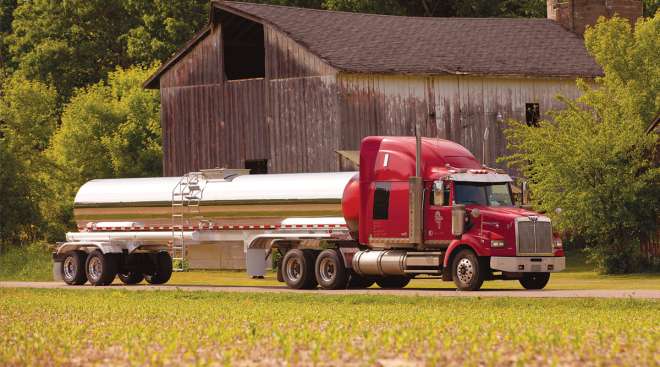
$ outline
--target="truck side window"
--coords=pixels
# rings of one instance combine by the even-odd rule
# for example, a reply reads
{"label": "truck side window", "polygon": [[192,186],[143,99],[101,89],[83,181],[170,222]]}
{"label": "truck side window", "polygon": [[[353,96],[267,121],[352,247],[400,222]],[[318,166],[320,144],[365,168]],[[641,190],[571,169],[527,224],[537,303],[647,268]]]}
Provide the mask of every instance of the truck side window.
{"label": "truck side window", "polygon": [[384,182],[376,182],[375,187],[374,195],[373,214],[373,219],[377,220],[388,219],[389,200],[390,192],[390,183]]}

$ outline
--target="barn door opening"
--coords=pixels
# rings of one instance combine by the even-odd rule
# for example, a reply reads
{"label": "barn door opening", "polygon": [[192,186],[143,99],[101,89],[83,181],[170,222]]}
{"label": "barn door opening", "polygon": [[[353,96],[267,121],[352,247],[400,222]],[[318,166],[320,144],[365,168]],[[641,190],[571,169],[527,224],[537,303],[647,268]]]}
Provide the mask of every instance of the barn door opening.
{"label": "barn door opening", "polygon": [[250,20],[225,11],[220,11],[218,15],[221,28],[222,40],[223,47],[222,52],[224,59],[224,71],[226,80],[235,80],[261,78],[265,78],[265,61],[264,32],[262,24]]}

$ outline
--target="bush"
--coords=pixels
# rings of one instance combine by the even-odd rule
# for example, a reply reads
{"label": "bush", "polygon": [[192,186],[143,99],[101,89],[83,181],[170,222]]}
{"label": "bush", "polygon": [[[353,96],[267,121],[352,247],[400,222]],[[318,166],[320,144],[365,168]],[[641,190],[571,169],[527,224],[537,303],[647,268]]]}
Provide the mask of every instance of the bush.
{"label": "bush", "polygon": [[511,150],[515,153],[504,159],[511,165],[520,169],[529,180],[535,206],[550,213],[556,208],[562,208],[561,214],[552,216],[559,230],[584,239],[587,245],[590,260],[602,273],[624,273],[638,271],[642,259],[639,249],[640,240],[644,233],[656,231],[660,211],[660,170],[653,160],[657,142],[657,136],[645,133],[645,129],[660,108],[660,67],[656,61],[660,47],[660,13],[655,18],[638,21],[633,32],[629,23],[622,19],[600,20],[596,26],[585,33],[585,44],[606,73],[592,84],[578,81],[583,94],[576,101],[561,98],[567,108],[553,114],[553,121],[542,121],[538,127],[531,127],[521,122],[511,120],[505,132]]}
{"label": "bush", "polygon": [[15,246],[3,246],[0,249],[0,280],[41,281],[46,281],[53,280],[52,271],[52,263],[51,252],[48,245],[43,242],[36,242],[29,245],[17,247]]}

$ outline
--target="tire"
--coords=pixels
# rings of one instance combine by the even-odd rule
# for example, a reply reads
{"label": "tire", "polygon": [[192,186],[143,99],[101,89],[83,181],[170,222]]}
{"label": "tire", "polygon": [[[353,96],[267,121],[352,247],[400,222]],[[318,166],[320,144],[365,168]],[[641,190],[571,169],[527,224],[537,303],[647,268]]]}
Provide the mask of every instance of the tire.
{"label": "tire", "polygon": [[62,277],[65,283],[69,285],[81,285],[87,282],[86,271],[86,260],[87,254],[83,251],[73,251],[66,256],[62,264]]}
{"label": "tire", "polygon": [[163,284],[170,280],[172,274],[173,268],[172,259],[168,252],[163,251],[153,254],[151,254],[151,258],[154,264],[154,274],[144,274],[144,279],[150,284],[158,285]]}
{"label": "tire", "polygon": [[350,278],[349,285],[348,283],[348,288],[353,289],[365,289],[371,287],[375,282],[375,280],[371,278],[367,278],[360,275],[354,272],[352,272]]}
{"label": "tire", "polygon": [[376,284],[381,288],[388,289],[399,289],[403,288],[407,286],[411,280],[411,278],[407,276],[386,276],[388,277],[381,278],[376,280]]}
{"label": "tire", "polygon": [[315,258],[314,253],[309,250],[291,249],[286,253],[282,262],[282,275],[287,286],[293,289],[312,289],[316,287],[315,266]]}
{"label": "tire", "polygon": [[142,273],[134,272],[129,272],[125,274],[118,273],[118,277],[124,284],[128,285],[132,285],[137,284],[144,280],[144,276]]}
{"label": "tire", "polygon": [[345,267],[343,261],[336,250],[328,249],[321,252],[316,259],[315,264],[315,277],[318,284],[321,288],[330,290],[345,289],[348,283],[347,269]]}
{"label": "tire", "polygon": [[542,289],[546,286],[549,281],[550,277],[550,273],[525,273],[521,279],[519,279],[520,284],[526,289],[531,290],[537,290]]}
{"label": "tire", "polygon": [[117,275],[118,263],[116,254],[104,254],[99,250],[94,250],[87,258],[85,267],[87,279],[93,286],[105,286],[111,284]]}
{"label": "tire", "polygon": [[467,249],[462,249],[454,258],[452,264],[452,277],[458,289],[462,291],[475,291],[480,289],[484,281],[486,270],[475,253],[471,250]]}

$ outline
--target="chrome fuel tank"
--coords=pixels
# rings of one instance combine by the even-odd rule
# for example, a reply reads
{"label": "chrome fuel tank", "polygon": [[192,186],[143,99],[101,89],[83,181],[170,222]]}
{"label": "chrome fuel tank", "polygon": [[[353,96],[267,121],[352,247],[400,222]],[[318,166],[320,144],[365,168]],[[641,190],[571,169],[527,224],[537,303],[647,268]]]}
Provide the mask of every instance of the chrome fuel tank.
{"label": "chrome fuel tank", "polygon": [[[344,188],[356,172],[336,172],[330,173],[278,174],[252,175],[232,175],[220,178],[216,175],[199,175],[199,200],[185,210],[190,221],[211,221],[215,223],[237,223],[250,225],[278,223],[281,219],[291,217],[341,217],[341,200]],[[173,212],[177,210],[171,205],[179,200],[172,194],[178,191],[182,177],[159,177],[153,178],[106,179],[93,180],[86,183],[80,188],[75,198],[74,207],[75,218],[79,226],[83,226],[90,222],[109,221],[120,221],[139,222],[148,225],[165,225],[171,223]]]}

